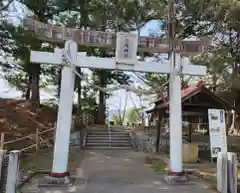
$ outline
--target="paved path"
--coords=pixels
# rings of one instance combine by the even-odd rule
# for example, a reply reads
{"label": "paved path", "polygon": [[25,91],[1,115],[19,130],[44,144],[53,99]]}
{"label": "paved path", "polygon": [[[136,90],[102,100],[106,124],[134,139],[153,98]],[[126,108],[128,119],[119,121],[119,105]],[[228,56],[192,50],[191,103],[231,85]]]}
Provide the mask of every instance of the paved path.
{"label": "paved path", "polygon": [[79,187],[79,191],[83,193],[150,193],[193,193],[210,193],[211,191],[203,188],[202,186],[198,185],[192,183],[188,185],[170,185],[166,184],[163,180],[163,175],[155,174],[152,169],[148,165],[144,165],[145,157],[142,153],[138,153],[130,151],[122,150],[86,150],[85,153],[85,158],[81,166],[84,175],[87,181]]}
{"label": "paved path", "polygon": [[147,165],[145,165],[145,153],[138,153],[128,150],[86,150],[84,153],[84,159],[81,165],[81,168],[77,169],[78,177],[75,185],[67,187],[45,187],[37,188],[38,180],[37,178],[33,180],[23,188],[22,192],[25,193],[92,193],[177,193],[211,193],[211,191],[202,187],[202,186],[191,183],[188,185],[169,185],[164,182],[163,175],[154,173],[152,169]]}

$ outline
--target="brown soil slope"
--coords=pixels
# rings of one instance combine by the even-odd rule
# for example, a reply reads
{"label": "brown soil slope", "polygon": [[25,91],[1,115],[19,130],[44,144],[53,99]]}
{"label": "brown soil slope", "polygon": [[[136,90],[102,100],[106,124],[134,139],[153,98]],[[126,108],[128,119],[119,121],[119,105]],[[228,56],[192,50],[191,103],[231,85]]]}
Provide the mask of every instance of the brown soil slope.
{"label": "brown soil slope", "polygon": [[[56,120],[57,116],[57,112],[53,109],[43,105],[38,109],[36,113],[33,113],[32,111],[30,102],[25,100],[5,99],[0,99],[0,133],[4,132],[4,141],[6,142],[12,140],[32,134],[36,133],[37,127],[41,131],[49,129],[54,127]],[[27,139],[4,146],[4,149],[13,150],[21,149],[30,145],[34,144],[36,139],[33,134],[29,139]],[[40,136],[43,140],[54,135],[54,132],[48,132]]]}

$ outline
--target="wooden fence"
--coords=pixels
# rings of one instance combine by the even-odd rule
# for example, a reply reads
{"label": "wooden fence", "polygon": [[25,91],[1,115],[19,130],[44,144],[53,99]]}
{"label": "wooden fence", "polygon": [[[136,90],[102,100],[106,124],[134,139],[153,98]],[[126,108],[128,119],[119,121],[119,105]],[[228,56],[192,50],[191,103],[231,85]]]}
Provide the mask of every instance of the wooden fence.
{"label": "wooden fence", "polygon": [[[17,139],[6,141],[5,139],[6,135],[5,133],[1,133],[0,145],[0,193],[16,193],[17,187],[20,181],[19,170],[19,162],[21,153],[25,152],[31,149],[35,148],[36,153],[37,152],[42,144],[47,144],[50,140],[54,140],[55,136],[55,128],[51,128],[46,130],[41,131],[37,128],[35,133],[32,133],[26,136],[17,138]],[[14,144],[18,142],[22,142],[25,140],[30,140],[30,142],[35,144],[30,144],[26,147],[21,148],[21,147],[17,150],[8,151],[8,150],[7,146],[10,145]],[[45,135],[43,139],[43,137],[44,133]]]}
{"label": "wooden fence", "polygon": [[[36,153],[39,149],[42,144],[47,144],[50,140],[54,140],[55,138],[55,128],[51,128],[46,130],[41,131],[37,128],[35,133],[32,133],[28,135],[23,137],[19,137],[16,139],[6,141],[7,135],[6,137],[6,133],[1,133],[0,144],[0,193],[16,193],[20,178],[19,177],[19,162],[21,153],[26,152],[34,148],[35,148]],[[15,150],[9,151],[7,146],[20,142],[24,141],[25,140],[29,140],[32,142],[27,147],[19,148],[19,150]],[[88,127],[93,124],[94,120],[93,121],[93,117],[87,116],[87,117],[83,119],[83,121],[86,127]],[[76,124],[76,119],[73,119],[73,124]],[[43,137],[44,134],[44,139]]]}
{"label": "wooden fence", "polygon": [[[39,150],[40,145],[46,143],[50,140],[53,140],[55,137],[55,129],[53,128],[48,129],[43,131],[39,131],[38,127],[36,130],[36,133],[29,134],[29,135],[12,140],[8,141],[5,141],[5,133],[1,133],[0,149],[2,149],[3,150],[6,145],[14,144],[14,143],[22,141],[28,139],[30,139],[35,142],[35,143],[27,147],[22,148],[24,149],[19,149],[20,152],[25,152],[30,149],[35,148],[36,152]],[[53,130],[54,134],[53,136],[46,139],[46,138],[44,139],[41,137],[42,135],[47,133],[52,132]]]}

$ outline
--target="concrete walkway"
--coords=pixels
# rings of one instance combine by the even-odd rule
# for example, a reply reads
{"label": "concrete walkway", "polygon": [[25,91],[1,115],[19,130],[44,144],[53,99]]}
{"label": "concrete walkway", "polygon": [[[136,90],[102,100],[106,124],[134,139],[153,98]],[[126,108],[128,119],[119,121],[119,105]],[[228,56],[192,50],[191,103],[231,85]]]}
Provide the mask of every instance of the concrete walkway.
{"label": "concrete walkway", "polygon": [[86,150],[84,153],[84,159],[80,168],[77,169],[77,176],[79,177],[74,185],[70,185],[66,187],[52,187],[48,186],[39,188],[38,183],[42,177],[36,178],[24,186],[22,190],[23,193],[177,193],[208,193],[213,192],[200,185],[190,183],[187,185],[169,185],[164,182],[163,175],[155,173],[149,166],[145,164],[145,158],[146,154],[142,153],[137,153],[130,150]]}
{"label": "concrete walkway", "polygon": [[211,191],[202,187],[202,186],[191,183],[188,185],[170,185],[166,184],[163,180],[163,175],[154,173],[153,170],[146,165],[144,165],[145,159],[144,154],[130,151],[122,150],[86,150],[85,153],[85,157],[83,162],[81,166],[82,171],[86,180],[81,186],[78,190],[83,193],[150,193],[177,193],[210,193]]}

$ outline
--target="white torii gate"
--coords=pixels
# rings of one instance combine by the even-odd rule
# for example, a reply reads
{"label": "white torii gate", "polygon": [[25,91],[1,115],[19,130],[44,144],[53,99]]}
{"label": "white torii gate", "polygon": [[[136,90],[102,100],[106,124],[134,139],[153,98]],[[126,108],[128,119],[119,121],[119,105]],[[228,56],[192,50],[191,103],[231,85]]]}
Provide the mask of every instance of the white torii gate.
{"label": "white torii gate", "polygon": [[[116,63],[116,59],[92,57],[86,57],[86,53],[77,53],[77,43],[69,39],[65,44],[64,52],[70,53],[73,66],[64,65],[63,54],[62,50],[56,48],[54,53],[31,51],[31,62],[36,63],[46,64],[63,65],[62,74],[61,88],[58,113],[57,124],[52,171],[52,177],[63,177],[67,175],[67,169],[71,123],[72,119],[72,108],[74,89],[75,74],[72,69],[74,66],[78,66],[82,68],[89,68],[108,69],[113,70],[118,69],[126,71],[151,72],[169,74],[170,74],[170,162],[171,172],[178,173],[182,173],[182,123],[181,90],[181,80],[179,74],[173,72],[175,71],[172,60],[163,63],[155,62],[148,62],[138,61],[134,64],[130,65]],[[185,75],[202,76],[206,75],[206,66],[201,66],[189,64],[188,60],[182,58],[177,53],[176,58],[177,69],[181,64],[181,72]]]}

